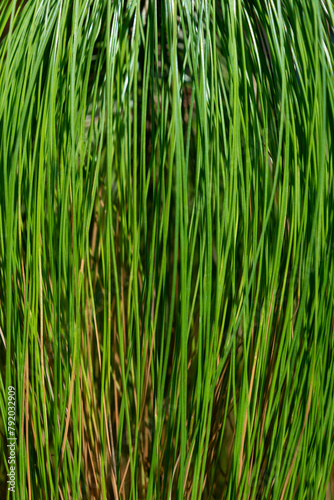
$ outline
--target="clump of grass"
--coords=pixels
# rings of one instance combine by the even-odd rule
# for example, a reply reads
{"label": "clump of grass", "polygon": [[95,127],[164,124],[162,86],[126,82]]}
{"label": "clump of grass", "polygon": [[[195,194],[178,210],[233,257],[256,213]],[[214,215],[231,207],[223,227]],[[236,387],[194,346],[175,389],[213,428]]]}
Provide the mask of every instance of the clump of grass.
{"label": "clump of grass", "polygon": [[334,348],[334,180],[333,159],[334,107],[333,42],[334,10],[331,2],[317,0],[288,2],[143,1],[67,0],[6,1],[0,9],[0,232],[1,453],[0,482],[6,489],[7,459],[7,387],[15,385],[17,448],[16,488],[18,498],[330,498],[333,492]]}

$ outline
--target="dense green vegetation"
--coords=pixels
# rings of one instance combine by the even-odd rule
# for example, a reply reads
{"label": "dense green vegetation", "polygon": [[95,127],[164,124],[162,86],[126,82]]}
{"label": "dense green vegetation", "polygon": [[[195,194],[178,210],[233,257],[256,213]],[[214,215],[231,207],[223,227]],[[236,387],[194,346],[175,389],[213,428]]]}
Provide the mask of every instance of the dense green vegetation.
{"label": "dense green vegetation", "polygon": [[6,499],[8,466],[8,386],[16,387],[16,499],[172,498],[311,499],[334,498],[334,185],[333,152],[334,116],[334,6],[332,0],[224,0],[108,1],[104,0],[0,0],[0,495]]}

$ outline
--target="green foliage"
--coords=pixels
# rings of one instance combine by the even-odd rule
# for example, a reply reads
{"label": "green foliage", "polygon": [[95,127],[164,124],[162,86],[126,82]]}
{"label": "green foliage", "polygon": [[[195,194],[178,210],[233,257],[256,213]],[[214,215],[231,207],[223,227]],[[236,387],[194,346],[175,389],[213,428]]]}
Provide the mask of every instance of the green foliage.
{"label": "green foliage", "polygon": [[7,496],[7,387],[16,387],[17,498],[156,498],[316,498],[330,498],[334,455],[334,174],[333,163],[334,103],[333,46],[334,8],[332,0],[231,1],[191,0],[141,1],[73,0],[7,0],[0,6],[0,333],[1,497]]}

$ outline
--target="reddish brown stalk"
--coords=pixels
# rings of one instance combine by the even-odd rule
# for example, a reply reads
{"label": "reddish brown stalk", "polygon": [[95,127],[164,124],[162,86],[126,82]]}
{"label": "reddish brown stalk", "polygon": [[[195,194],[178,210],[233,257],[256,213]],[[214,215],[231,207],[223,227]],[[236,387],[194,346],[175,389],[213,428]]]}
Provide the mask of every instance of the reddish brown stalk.
{"label": "reddish brown stalk", "polygon": [[[244,421],[242,434],[242,438],[239,462],[238,489],[239,487],[241,478],[243,462],[244,443],[245,441],[246,432],[248,416],[248,406],[246,409]],[[248,404],[250,405],[253,386],[254,381],[258,355],[258,349],[254,356],[254,362],[252,370],[248,398]],[[273,288],[270,307],[267,324],[266,332],[265,349],[266,349],[268,333],[273,302],[274,288]]]}
{"label": "reddish brown stalk", "polygon": [[[25,368],[24,378],[25,382],[25,423],[26,445],[27,468],[28,486],[28,499],[31,500],[31,484],[30,471],[29,448],[29,363],[28,346],[28,342],[27,345],[26,357]],[[23,395],[24,393],[24,387],[23,389]]]}
{"label": "reddish brown stalk", "polygon": [[313,385],[311,382],[307,404],[306,412],[304,420],[303,425],[296,449],[285,481],[280,499],[280,500],[284,500],[286,490],[289,482],[290,477],[293,471],[294,464],[298,453],[301,441],[306,425],[310,409],[311,404],[312,394]]}

